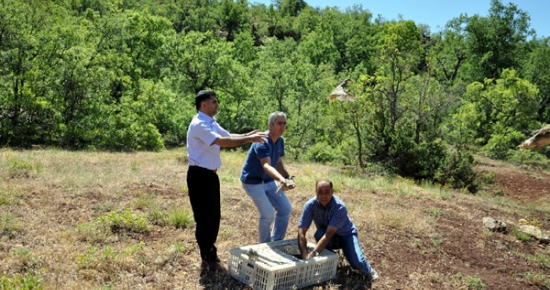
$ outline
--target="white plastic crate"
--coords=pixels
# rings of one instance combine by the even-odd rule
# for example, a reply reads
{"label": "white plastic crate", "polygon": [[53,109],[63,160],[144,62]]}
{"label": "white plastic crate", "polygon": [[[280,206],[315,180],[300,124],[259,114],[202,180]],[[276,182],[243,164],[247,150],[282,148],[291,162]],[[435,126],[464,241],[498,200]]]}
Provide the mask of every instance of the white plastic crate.
{"label": "white plastic crate", "polygon": [[[274,290],[293,289],[300,288],[334,279],[336,276],[336,272],[339,259],[338,255],[326,249],[321,252],[319,256],[311,259],[303,260],[296,257],[300,257],[297,239],[293,239],[253,245],[236,248],[231,249],[228,270],[232,277],[256,290]],[[310,252],[315,245],[308,242],[308,248]]]}

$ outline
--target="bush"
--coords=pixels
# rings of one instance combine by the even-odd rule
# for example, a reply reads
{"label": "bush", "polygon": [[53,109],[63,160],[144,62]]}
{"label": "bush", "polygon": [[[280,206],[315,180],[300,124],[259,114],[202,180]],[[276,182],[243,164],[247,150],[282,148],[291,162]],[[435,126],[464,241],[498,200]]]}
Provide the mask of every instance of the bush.
{"label": "bush", "polygon": [[35,176],[38,173],[42,172],[43,168],[43,164],[36,164],[34,165],[24,161],[14,159],[10,159],[8,167],[8,176],[12,178],[26,178]]}
{"label": "bush", "polygon": [[325,142],[315,143],[308,151],[307,154],[307,158],[312,161],[324,163],[328,163],[340,160],[341,152],[340,150],[334,148]]}
{"label": "bush", "polygon": [[404,177],[410,177],[417,181],[426,180],[433,180],[439,168],[444,164],[447,154],[446,150],[440,140],[428,143],[424,142],[418,145],[410,140],[402,139],[400,143],[395,143],[396,147],[393,147],[390,154],[393,158],[392,165],[394,171],[398,174]]}
{"label": "bush", "polygon": [[518,132],[512,132],[505,135],[500,134],[496,134],[492,135],[486,145],[481,148],[480,153],[481,154],[490,158],[502,160],[506,160],[510,154],[509,155],[509,150],[514,148],[518,144],[517,140],[521,140],[523,135]]}
{"label": "bush", "polygon": [[164,219],[164,220],[168,225],[173,226],[177,228],[187,228],[193,224],[194,220],[192,212],[188,209],[179,209],[175,208],[170,211],[169,211]]}
{"label": "bush", "polygon": [[153,124],[142,124],[135,118],[117,115],[112,117],[109,121],[109,128],[101,137],[101,141],[99,146],[108,149],[121,150],[125,151],[132,150],[151,150],[156,151],[164,149],[164,145],[162,136]]}
{"label": "bush", "polygon": [[476,193],[481,185],[481,183],[476,174],[473,168],[475,163],[473,155],[467,152],[457,152],[451,154],[447,159],[444,165],[440,169],[436,175],[435,181],[443,185],[449,184],[452,188],[459,189],[466,188],[471,193]]}
{"label": "bush", "polygon": [[118,232],[124,230],[134,232],[146,232],[150,231],[151,226],[149,221],[145,215],[140,213],[136,213],[130,210],[131,209],[127,209],[122,212],[118,212],[112,211],[105,215],[100,216],[96,219],[96,223],[104,225],[111,229],[112,232]]}
{"label": "bush", "polygon": [[517,164],[522,165],[532,166],[544,169],[550,169],[550,162],[546,156],[534,150],[516,150],[508,157],[508,161],[513,162]]}
{"label": "bush", "polygon": [[43,277],[39,276],[32,272],[30,272],[22,276],[20,275],[8,276],[5,274],[0,275],[0,289],[11,289],[32,290],[30,289],[37,290],[44,289],[44,285],[42,283]]}

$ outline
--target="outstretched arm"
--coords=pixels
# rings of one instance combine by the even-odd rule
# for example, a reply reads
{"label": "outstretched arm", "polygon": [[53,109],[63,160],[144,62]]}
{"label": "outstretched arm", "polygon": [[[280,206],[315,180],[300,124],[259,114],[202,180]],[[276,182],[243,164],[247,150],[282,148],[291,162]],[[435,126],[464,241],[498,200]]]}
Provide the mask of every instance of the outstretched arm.
{"label": "outstretched arm", "polygon": [[243,134],[230,133],[230,136],[233,137],[244,137],[249,136],[253,134],[261,132],[259,131],[261,130],[256,130],[258,129],[254,130],[250,132]]}
{"label": "outstretched arm", "polygon": [[219,137],[214,140],[213,143],[221,147],[233,147],[255,142],[266,143],[267,134],[259,132],[253,131],[246,134],[241,135],[237,134],[233,134],[227,137]]}

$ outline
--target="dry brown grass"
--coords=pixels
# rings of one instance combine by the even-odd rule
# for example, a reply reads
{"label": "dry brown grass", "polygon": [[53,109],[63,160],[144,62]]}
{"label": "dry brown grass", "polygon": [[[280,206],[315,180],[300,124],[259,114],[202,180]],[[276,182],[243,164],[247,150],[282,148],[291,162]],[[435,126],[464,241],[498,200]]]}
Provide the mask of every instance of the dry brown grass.
{"label": "dry brown grass", "polygon": [[[159,219],[158,215],[190,208],[185,180],[187,168],[184,149],[169,150],[158,153],[145,152],[133,153],[75,152],[56,150],[18,151],[3,149],[0,154],[0,286],[25,275],[47,289],[238,289],[247,288],[225,274],[201,274],[193,224],[179,229]],[[327,177],[334,182],[337,195],[348,205],[349,213],[359,230],[361,243],[367,257],[382,277],[373,283],[373,289],[477,289],[483,285],[490,289],[512,289],[548,286],[548,269],[540,267],[531,257],[546,257],[550,252],[533,241],[520,241],[512,234],[486,234],[481,226],[481,218],[488,215],[501,219],[513,221],[520,217],[537,218],[546,226],[548,210],[547,198],[536,205],[523,205],[507,201],[488,192],[474,196],[427,184],[417,185],[407,180],[342,170],[333,166],[287,161],[287,168],[296,178],[298,188],[287,193],[294,207],[286,238],[296,237],[296,226],[304,202],[313,196],[315,180]],[[246,152],[238,150],[234,152],[222,151],[223,167],[218,171],[222,185],[222,220],[217,245],[222,260],[228,261],[230,248],[254,244],[257,238],[256,221],[258,213],[240,185],[239,176]],[[125,212],[149,218],[150,229],[143,232],[126,228],[111,229],[97,221],[111,212]],[[310,287],[314,289],[361,289],[365,287],[363,279],[343,262],[334,281]],[[308,231],[311,242],[313,231]]]}

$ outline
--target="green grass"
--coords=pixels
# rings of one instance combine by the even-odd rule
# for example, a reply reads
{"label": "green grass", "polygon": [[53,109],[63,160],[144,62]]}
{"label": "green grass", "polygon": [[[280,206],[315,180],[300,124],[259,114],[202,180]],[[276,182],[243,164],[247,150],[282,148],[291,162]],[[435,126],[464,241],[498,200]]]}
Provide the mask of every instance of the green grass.
{"label": "green grass", "polygon": [[146,232],[150,231],[151,225],[145,214],[135,212],[129,209],[122,211],[112,211],[105,215],[102,215],[95,219],[96,224],[102,225],[108,228],[113,232],[125,231],[134,232]]}
{"label": "green grass", "polygon": [[6,235],[11,238],[14,238],[18,233],[21,229],[21,226],[19,221],[16,217],[15,218],[11,212],[0,212],[0,236],[2,235]]}
{"label": "green grass", "polygon": [[547,255],[542,253],[536,253],[533,255],[526,255],[526,259],[527,258],[537,263],[541,269],[546,269],[544,270],[550,269],[550,256]]}
{"label": "green grass", "polygon": [[173,226],[177,228],[187,228],[194,224],[194,220],[192,211],[190,209],[184,208],[173,208],[167,212],[164,218],[164,220],[168,225]]}
{"label": "green grass", "polygon": [[481,290],[485,289],[485,285],[480,278],[468,276],[466,279],[468,288],[470,290]]}
{"label": "green grass", "polygon": [[38,290],[45,289],[42,283],[43,277],[31,272],[24,275],[17,274],[13,275],[0,274],[0,289],[4,290]]}

